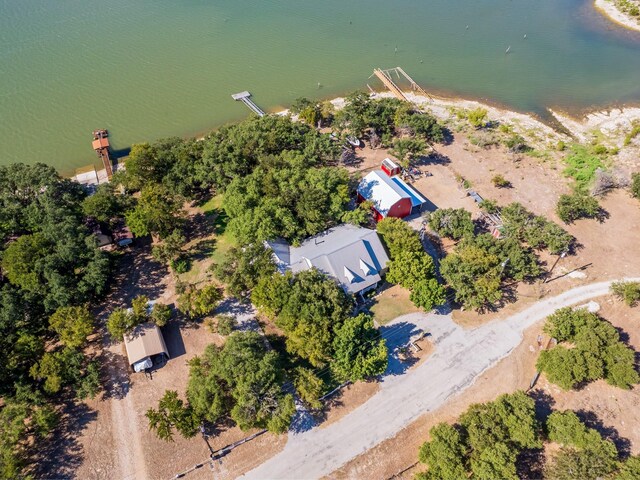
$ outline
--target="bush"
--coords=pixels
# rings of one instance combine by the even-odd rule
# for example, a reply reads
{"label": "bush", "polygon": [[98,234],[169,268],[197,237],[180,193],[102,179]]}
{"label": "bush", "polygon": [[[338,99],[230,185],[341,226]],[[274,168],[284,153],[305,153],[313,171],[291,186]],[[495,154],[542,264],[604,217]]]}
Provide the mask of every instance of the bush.
{"label": "bush", "polygon": [[631,190],[632,196],[638,199],[640,199],[640,172],[632,174],[632,179]]}
{"label": "bush", "polygon": [[583,218],[595,218],[599,216],[601,212],[599,203],[595,198],[579,192],[576,192],[572,194],[565,194],[561,195],[557,205],[557,213],[561,220],[567,223],[572,223],[576,220]]}
{"label": "bush", "polygon": [[491,180],[494,186],[498,188],[507,188],[511,187],[511,182],[510,182],[504,178],[505,177],[500,174],[496,174]]}
{"label": "bush", "polygon": [[565,175],[574,179],[576,188],[581,191],[587,191],[594,178],[596,171],[605,167],[604,158],[607,153],[607,149],[598,148],[598,146],[573,145],[571,148],[571,153],[567,156],[565,160],[567,167],[564,171]]}
{"label": "bush", "polygon": [[485,199],[479,204],[479,208],[483,211],[489,214],[495,214],[499,212],[500,210],[496,201],[487,199]]}
{"label": "bush", "polygon": [[171,309],[168,305],[160,303],[155,303],[151,311],[150,318],[158,327],[162,327],[166,325],[170,319],[172,314]]}
{"label": "bush", "polygon": [[628,306],[632,307],[636,305],[640,299],[640,282],[628,282],[622,281],[612,283],[611,290],[615,296],[619,299],[624,301]]}
{"label": "bush", "polygon": [[478,129],[482,127],[486,124],[487,116],[487,110],[483,108],[476,108],[478,109],[471,110],[467,112],[466,117],[471,125],[475,128]]}
{"label": "bush", "polygon": [[171,261],[170,264],[172,271],[178,274],[183,274],[189,271],[191,267],[191,263],[189,259],[185,257],[181,257]]}
{"label": "bush", "polygon": [[237,326],[237,320],[233,316],[229,315],[219,315],[217,318],[217,333],[223,336],[229,336]]}

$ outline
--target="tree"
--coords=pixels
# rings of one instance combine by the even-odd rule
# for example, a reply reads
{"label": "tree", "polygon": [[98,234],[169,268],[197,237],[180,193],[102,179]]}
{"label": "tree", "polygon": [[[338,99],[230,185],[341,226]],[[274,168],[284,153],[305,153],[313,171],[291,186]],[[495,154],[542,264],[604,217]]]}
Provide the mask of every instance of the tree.
{"label": "tree", "polygon": [[559,345],[552,349],[541,352],[537,365],[548,377],[550,381],[559,385],[565,389],[571,389],[581,383],[601,378],[606,379],[608,383],[621,388],[629,388],[640,381],[640,377],[635,369],[634,352],[620,341],[620,335],[612,325],[584,309],[562,308],[547,318],[544,331],[561,342],[571,342],[574,348],[569,348]]}
{"label": "tree", "polygon": [[137,205],[125,215],[127,224],[134,235],[140,237],[150,235],[157,235],[161,238],[165,238],[181,227],[183,223],[182,199],[161,185],[157,184],[150,184],[142,188],[140,198]]}
{"label": "tree", "polygon": [[211,284],[200,289],[190,288],[178,298],[177,305],[179,310],[190,318],[197,318],[206,316],[214,310],[223,297],[222,289],[215,285]]}
{"label": "tree", "polygon": [[84,199],[82,206],[83,213],[88,217],[92,217],[101,222],[107,222],[116,217],[121,217],[130,206],[130,197],[116,193],[116,189],[113,183],[104,183],[99,185],[93,194]]}
{"label": "tree", "polygon": [[611,290],[614,295],[620,300],[624,300],[625,304],[631,307],[636,306],[640,298],[640,282],[621,281],[619,282],[613,282],[611,286]]}
{"label": "tree", "polygon": [[431,311],[434,307],[445,304],[447,299],[444,287],[438,283],[437,279],[433,278],[421,280],[415,283],[411,291],[410,300],[417,306],[426,311]]}
{"label": "tree", "polygon": [[215,422],[227,414],[244,430],[251,428],[266,428],[275,433],[281,433],[287,430],[296,407],[292,395],[282,392],[284,373],[279,363],[278,354],[273,350],[267,351],[262,337],[255,332],[237,332],[230,335],[222,348],[211,345],[206,348],[204,355],[190,362],[191,366],[187,397],[196,417]]}
{"label": "tree", "polygon": [[575,478],[594,479],[601,478],[608,475],[616,469],[618,452],[614,444],[608,440],[604,440],[596,430],[586,427],[572,410],[562,412],[553,412],[547,420],[547,427],[549,434],[549,439],[560,444],[562,448],[548,463],[545,469],[546,477],[561,480],[567,480]]}
{"label": "tree", "polygon": [[188,438],[194,437],[198,430],[198,423],[191,408],[185,405],[183,401],[178,396],[178,392],[173,390],[167,390],[159,402],[158,409],[149,408],[145,414],[149,422],[149,428],[155,431],[159,438],[166,441],[173,441],[173,429],[177,430],[183,437]]}
{"label": "tree", "polygon": [[427,148],[426,144],[422,139],[408,138],[394,140],[392,148],[390,151],[398,160],[401,165],[406,168],[409,167],[414,158],[424,154]]}
{"label": "tree", "polygon": [[334,360],[331,364],[332,370],[338,379],[355,381],[367,379],[383,373],[387,367],[387,349],[385,340],[381,338],[379,332],[374,327],[373,318],[365,314],[361,314],[355,317],[346,318],[341,326],[336,329],[335,336],[333,340]]}
{"label": "tree", "polygon": [[172,232],[172,233],[165,237],[161,243],[155,244],[152,248],[152,254],[153,258],[162,263],[166,264],[170,264],[179,258],[182,253],[182,248],[185,243],[185,238],[182,232],[178,228]]}
{"label": "tree", "polygon": [[86,306],[78,306],[59,307],[54,314],[49,319],[50,328],[57,333],[62,343],[66,346],[72,348],[77,348],[82,346],[86,341],[88,336],[93,332],[95,319]]}
{"label": "tree", "polygon": [[15,241],[9,244],[2,257],[2,270],[9,281],[21,289],[34,293],[38,291],[45,280],[42,270],[40,266],[52,246],[42,234],[34,234],[32,235],[24,235],[20,237]]}
{"label": "tree", "polygon": [[230,315],[217,315],[217,323],[216,327],[217,333],[221,335],[226,336],[230,335],[237,326],[237,322],[236,318]]}
{"label": "tree", "polygon": [[428,465],[428,470],[424,476],[424,480],[456,480],[467,477],[467,472],[468,468],[465,464],[466,453],[467,449],[460,433],[454,426],[444,423],[440,423],[430,429],[430,441],[426,442],[420,447],[419,456],[419,461]]}
{"label": "tree", "polygon": [[471,217],[471,213],[464,209],[439,209],[432,213],[429,218],[429,227],[442,236],[448,237],[454,240],[458,240],[466,236],[474,234],[474,224]]}
{"label": "tree", "polygon": [[634,480],[640,477],[640,456],[634,456],[628,458],[622,465],[619,472],[614,476],[615,480]]}
{"label": "tree", "polygon": [[302,367],[298,367],[295,372],[294,384],[296,391],[302,400],[309,407],[313,409],[320,409],[322,405],[320,399],[324,392],[325,386],[323,381],[310,369]]}
{"label": "tree", "polygon": [[560,219],[566,223],[573,223],[575,220],[583,218],[595,218],[599,216],[601,210],[598,202],[595,198],[579,192],[577,192],[570,195],[566,194],[561,195],[556,208],[557,213]]}
{"label": "tree", "polygon": [[421,447],[419,455],[420,461],[428,464],[428,471],[417,478],[426,480],[467,478],[468,477],[490,480],[498,478],[503,479],[517,479],[516,460],[519,454],[528,449],[540,448],[542,444],[540,438],[540,425],[536,418],[534,400],[521,391],[513,394],[506,394],[489,403],[472,405],[460,418],[457,425],[439,424],[430,430],[431,440]]}
{"label": "tree", "polygon": [[350,223],[357,226],[365,226],[371,223],[372,219],[372,211],[373,203],[369,201],[364,201],[358,205],[355,209],[345,211],[341,219],[345,223]]}
{"label": "tree", "polygon": [[288,275],[284,277],[289,287],[285,294],[284,301],[280,306],[275,322],[278,327],[284,330],[286,337],[286,347],[288,352],[307,360],[315,367],[320,367],[333,358],[333,341],[334,333],[350,314],[352,306],[351,300],[337,284],[334,280],[328,278],[316,269],[311,269],[292,275]]}
{"label": "tree", "polygon": [[407,223],[397,218],[387,217],[377,224],[377,233],[382,236],[384,242],[387,247],[392,258],[405,251],[415,252],[424,251],[418,233],[413,230]]}
{"label": "tree", "polygon": [[443,259],[441,263],[441,273],[443,277],[455,292],[455,299],[466,307],[482,310],[493,305],[502,298],[501,283],[501,259],[494,254],[489,254],[481,247],[471,242],[463,242],[456,247],[455,251]]}
{"label": "tree", "polygon": [[349,178],[346,170],[333,167],[317,167],[316,163],[308,161],[302,153],[286,152],[280,155],[262,158],[258,167],[248,176],[235,178],[226,189],[223,206],[230,219],[228,230],[243,244],[255,243],[279,237],[295,242],[325,230],[335,224],[343,215],[351,198],[349,192]]}
{"label": "tree", "polygon": [[149,317],[153,323],[159,327],[163,327],[168,323],[171,318],[172,313],[171,309],[168,305],[157,302],[153,305]]}
{"label": "tree", "polygon": [[222,262],[214,267],[214,273],[219,280],[225,283],[227,289],[230,294],[243,298],[248,297],[251,291],[263,277],[268,277],[277,271],[273,258],[273,253],[271,249],[259,243],[252,243],[242,248],[233,247],[225,254]]}
{"label": "tree", "polygon": [[136,317],[130,312],[123,308],[117,308],[108,316],[106,327],[113,341],[120,341],[127,332],[137,325]]}

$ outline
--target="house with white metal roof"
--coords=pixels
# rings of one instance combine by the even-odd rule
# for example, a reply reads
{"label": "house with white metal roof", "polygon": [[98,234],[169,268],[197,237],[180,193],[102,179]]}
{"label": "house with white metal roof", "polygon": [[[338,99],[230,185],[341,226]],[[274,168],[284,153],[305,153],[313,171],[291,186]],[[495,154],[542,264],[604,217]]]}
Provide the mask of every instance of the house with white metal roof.
{"label": "house with white metal roof", "polygon": [[361,294],[376,287],[386,269],[389,258],[376,231],[348,224],[344,224],[330,229],[306,240],[298,247],[291,247],[283,241],[272,241],[268,243],[272,250],[276,261],[281,271],[288,270],[296,272],[314,268],[337,280],[346,292],[352,294]]}
{"label": "house with white metal roof", "polygon": [[366,175],[361,181],[358,187],[358,201],[372,201],[375,216],[377,221],[387,217],[393,217],[402,218],[421,211],[423,205],[427,202],[426,198],[405,182],[398,176],[390,176],[381,170],[375,170]]}

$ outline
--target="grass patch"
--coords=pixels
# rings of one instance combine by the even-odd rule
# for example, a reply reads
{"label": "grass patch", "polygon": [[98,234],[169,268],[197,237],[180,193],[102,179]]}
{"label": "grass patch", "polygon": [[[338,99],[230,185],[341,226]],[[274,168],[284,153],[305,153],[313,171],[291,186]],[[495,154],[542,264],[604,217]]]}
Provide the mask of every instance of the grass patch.
{"label": "grass patch", "polygon": [[606,168],[605,164],[608,152],[607,148],[601,145],[592,145],[588,146],[576,144],[572,145],[570,154],[566,157],[565,162],[567,166],[563,173],[574,180],[576,189],[580,191],[587,191],[594,179],[596,171],[601,168]]}
{"label": "grass patch", "polygon": [[388,323],[399,316],[411,313],[422,311],[412,303],[410,299],[410,291],[398,285],[396,285],[384,291],[376,298],[373,305],[370,309],[371,313],[374,315],[374,319],[378,325],[384,325]]}

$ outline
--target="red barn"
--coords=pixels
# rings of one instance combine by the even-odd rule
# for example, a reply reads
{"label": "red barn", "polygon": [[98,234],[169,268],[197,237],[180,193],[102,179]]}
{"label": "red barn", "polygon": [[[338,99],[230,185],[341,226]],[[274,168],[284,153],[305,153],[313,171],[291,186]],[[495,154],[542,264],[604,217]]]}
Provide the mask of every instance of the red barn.
{"label": "red barn", "polygon": [[387,217],[392,217],[403,218],[410,215],[414,207],[411,195],[400,184],[397,177],[392,178],[381,171],[373,171],[364,177],[360,183],[358,189],[358,202],[371,201],[373,204],[374,214],[377,221]]}

